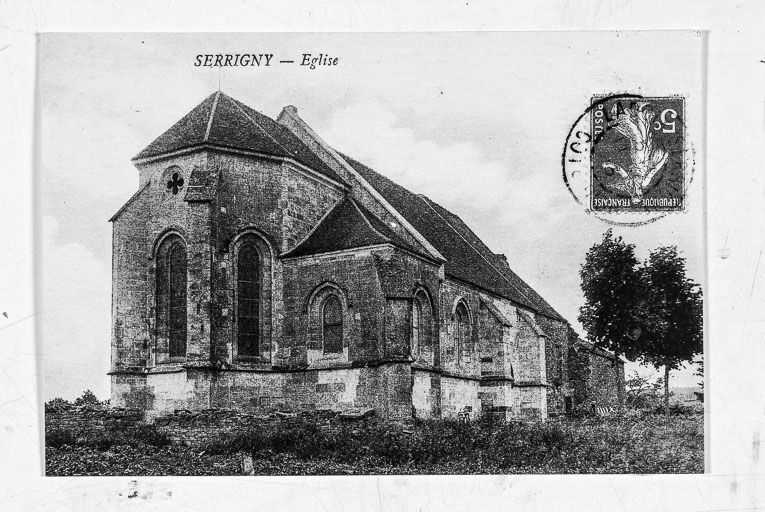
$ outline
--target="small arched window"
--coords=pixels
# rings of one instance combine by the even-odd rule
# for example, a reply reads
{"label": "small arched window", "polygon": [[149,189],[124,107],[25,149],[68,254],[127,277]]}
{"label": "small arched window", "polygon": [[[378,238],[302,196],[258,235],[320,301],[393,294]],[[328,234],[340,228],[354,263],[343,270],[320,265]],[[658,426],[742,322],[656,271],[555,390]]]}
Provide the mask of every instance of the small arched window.
{"label": "small arched window", "polygon": [[176,235],[171,235],[162,242],[157,252],[156,283],[156,328],[158,338],[165,339],[169,358],[185,357],[186,353],[187,321],[187,264],[186,249],[180,237]]}
{"label": "small arched window", "polygon": [[249,242],[241,245],[237,255],[237,291],[236,295],[237,301],[237,354],[241,357],[251,357],[259,355],[260,345],[261,290],[262,284],[259,254],[254,244]]}
{"label": "small arched window", "polygon": [[324,301],[322,308],[322,326],[323,348],[324,353],[341,353],[343,348],[342,344],[343,330],[343,324],[342,305],[338,295],[330,294]]}
{"label": "small arched window", "polygon": [[460,302],[457,306],[455,311],[456,321],[456,331],[457,351],[458,357],[470,362],[470,322],[467,308],[464,303]]}

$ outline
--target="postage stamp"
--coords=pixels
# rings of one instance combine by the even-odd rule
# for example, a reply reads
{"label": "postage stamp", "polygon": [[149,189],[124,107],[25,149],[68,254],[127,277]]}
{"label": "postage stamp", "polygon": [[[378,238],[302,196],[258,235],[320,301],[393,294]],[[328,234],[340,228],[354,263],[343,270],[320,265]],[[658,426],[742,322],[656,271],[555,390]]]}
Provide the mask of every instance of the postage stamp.
{"label": "postage stamp", "polygon": [[601,96],[593,98],[590,120],[591,129],[590,152],[591,207],[593,211],[665,211],[682,210],[684,205],[685,130],[684,119],[684,101],[682,97],[606,98]]}
{"label": "postage stamp", "polygon": [[567,136],[562,156],[563,179],[572,197],[590,213],[610,224],[619,225],[641,225],[655,221],[671,213],[687,211],[687,192],[693,178],[695,161],[693,144],[687,140],[686,103],[684,96],[661,96],[647,97],[636,94],[593,95],[590,104],[572,125]]}

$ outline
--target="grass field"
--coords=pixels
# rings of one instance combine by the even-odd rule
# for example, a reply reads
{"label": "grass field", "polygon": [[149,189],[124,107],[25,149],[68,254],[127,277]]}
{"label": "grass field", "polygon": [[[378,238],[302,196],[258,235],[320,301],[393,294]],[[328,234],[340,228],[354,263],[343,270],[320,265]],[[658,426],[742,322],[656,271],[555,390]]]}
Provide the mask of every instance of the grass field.
{"label": "grass field", "polygon": [[703,415],[698,412],[674,416],[668,421],[659,414],[629,414],[625,417],[576,419],[540,424],[476,422],[467,424],[448,421],[425,421],[406,426],[373,420],[364,423],[336,424],[330,428],[308,419],[294,419],[274,427],[220,438],[214,445],[194,449],[169,443],[163,436],[152,433],[129,439],[124,437],[88,439],[76,438],[60,430],[46,439],[46,473],[52,475],[241,475],[243,455],[252,455],[252,471],[258,475],[379,474],[608,473],[703,473]]}

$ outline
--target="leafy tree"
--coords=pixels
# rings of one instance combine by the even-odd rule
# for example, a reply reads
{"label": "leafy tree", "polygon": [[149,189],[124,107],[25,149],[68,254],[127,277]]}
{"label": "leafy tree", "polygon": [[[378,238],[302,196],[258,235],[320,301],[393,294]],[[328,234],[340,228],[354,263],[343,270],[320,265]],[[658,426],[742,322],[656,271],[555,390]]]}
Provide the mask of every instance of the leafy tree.
{"label": "leafy tree", "polygon": [[679,255],[676,246],[658,248],[651,252],[647,261],[642,270],[648,287],[648,299],[644,305],[650,312],[648,316],[652,319],[650,326],[645,334],[641,349],[643,359],[657,367],[664,366],[664,402],[665,412],[669,417],[669,381],[670,371],[678,369],[701,352],[703,344],[703,316],[702,293],[699,285],[686,277],[685,259]]}
{"label": "leafy tree", "polygon": [[75,399],[74,404],[75,406],[94,405],[102,405],[102,402],[98,400],[98,399],[92,391],[88,389],[84,391],[82,396]]}
{"label": "leafy tree", "polygon": [[646,293],[646,284],[640,271],[634,245],[625,243],[621,237],[615,237],[610,229],[604,234],[602,242],[591,247],[580,270],[581,286],[586,303],[580,308],[579,320],[586,331],[588,340],[598,348],[609,350],[618,356],[623,355],[630,360],[634,360],[642,355],[641,336],[643,326],[648,323],[647,312],[645,307]]}
{"label": "leafy tree", "polygon": [[628,244],[608,230],[600,243],[591,247],[580,270],[581,285],[586,303],[580,308],[579,320],[587,332],[587,338],[597,347],[611,351],[618,356],[622,355],[632,361],[639,359],[664,369],[665,412],[669,416],[669,372],[677,369],[701,352],[703,339],[702,324],[703,312],[701,291],[698,285],[686,277],[685,259],[678,254],[676,247],[661,247],[651,252],[647,261],[641,265],[636,257],[634,245]]}
{"label": "leafy tree", "polygon": [[65,410],[73,405],[72,403],[60,397],[56,397],[51,400],[45,403],[45,411],[47,412],[61,410]]}
{"label": "leafy tree", "polygon": [[660,378],[652,383],[650,377],[641,376],[637,371],[633,371],[632,376],[625,381],[626,389],[626,396],[627,404],[636,409],[655,409],[659,404],[660,396],[658,392],[662,386]]}

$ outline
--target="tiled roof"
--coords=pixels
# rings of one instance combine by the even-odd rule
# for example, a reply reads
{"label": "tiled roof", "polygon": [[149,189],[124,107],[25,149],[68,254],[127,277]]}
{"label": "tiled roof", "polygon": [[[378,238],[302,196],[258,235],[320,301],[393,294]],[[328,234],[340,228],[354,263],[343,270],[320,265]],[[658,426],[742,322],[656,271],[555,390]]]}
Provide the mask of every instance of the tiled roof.
{"label": "tiled roof", "polygon": [[342,155],[347,162],[398,211],[446,258],[445,269],[446,274],[454,278],[470,283],[550,317],[565,321],[549,304],[509,268],[505,262],[488,248],[460,218],[424,196],[413,193],[350,157]]}
{"label": "tiled roof", "polygon": [[321,254],[325,253],[389,243],[415,252],[419,251],[401,238],[381,220],[349,196],[346,196],[326,215],[308,236],[293,249],[284,254],[284,257],[292,257]]}
{"label": "tiled roof", "polygon": [[339,183],[344,183],[341,178],[287,128],[221,92],[216,92],[208,97],[135,156],[134,160],[146,158],[206,144],[227,148],[258,152],[283,157],[288,157]]}

